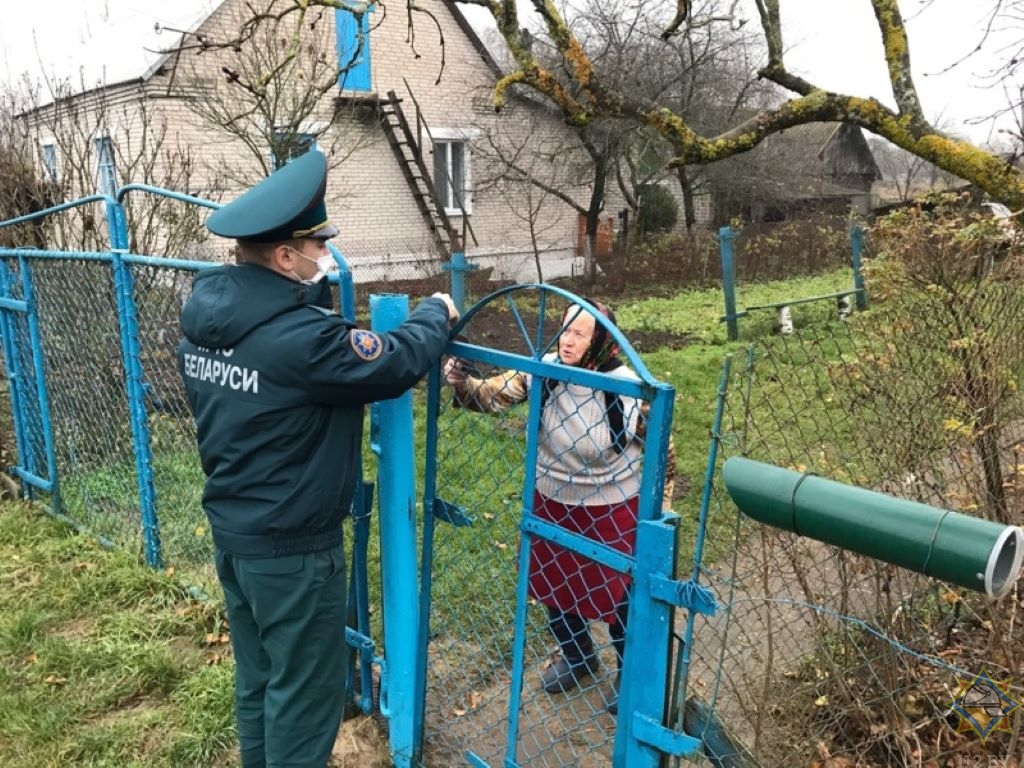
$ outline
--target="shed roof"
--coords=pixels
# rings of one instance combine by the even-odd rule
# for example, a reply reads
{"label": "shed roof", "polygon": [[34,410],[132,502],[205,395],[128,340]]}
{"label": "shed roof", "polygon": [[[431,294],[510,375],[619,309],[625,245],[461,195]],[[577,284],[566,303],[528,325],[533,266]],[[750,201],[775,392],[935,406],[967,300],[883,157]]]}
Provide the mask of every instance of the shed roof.
{"label": "shed roof", "polygon": [[785,129],[777,134],[782,139],[798,144],[815,148],[819,155],[843,124],[838,122],[814,122],[795,126]]}
{"label": "shed roof", "polygon": [[791,127],[766,138],[759,149],[787,183],[782,195],[792,197],[841,197],[865,192],[857,186],[881,178],[881,173],[861,129],[855,125],[838,122],[814,122]]}

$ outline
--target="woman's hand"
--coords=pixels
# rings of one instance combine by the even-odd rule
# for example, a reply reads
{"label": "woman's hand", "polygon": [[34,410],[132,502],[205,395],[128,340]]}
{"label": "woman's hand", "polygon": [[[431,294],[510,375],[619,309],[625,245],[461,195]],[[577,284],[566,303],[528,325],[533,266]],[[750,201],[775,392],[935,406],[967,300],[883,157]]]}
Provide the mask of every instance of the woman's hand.
{"label": "woman's hand", "polygon": [[467,380],[467,374],[465,364],[457,358],[449,358],[445,363],[443,369],[443,375],[446,381],[454,387],[459,388],[465,384]]}

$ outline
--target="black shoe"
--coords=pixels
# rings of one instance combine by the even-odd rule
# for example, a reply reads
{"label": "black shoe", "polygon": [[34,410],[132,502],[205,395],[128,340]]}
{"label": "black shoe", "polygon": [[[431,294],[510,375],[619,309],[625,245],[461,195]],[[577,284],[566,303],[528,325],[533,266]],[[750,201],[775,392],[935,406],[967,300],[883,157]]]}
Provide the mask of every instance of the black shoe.
{"label": "black shoe", "polygon": [[597,670],[599,663],[596,655],[592,655],[577,663],[570,663],[564,656],[560,657],[543,672],[541,682],[543,690],[549,693],[567,692],[575,688],[585,679],[590,676]]}

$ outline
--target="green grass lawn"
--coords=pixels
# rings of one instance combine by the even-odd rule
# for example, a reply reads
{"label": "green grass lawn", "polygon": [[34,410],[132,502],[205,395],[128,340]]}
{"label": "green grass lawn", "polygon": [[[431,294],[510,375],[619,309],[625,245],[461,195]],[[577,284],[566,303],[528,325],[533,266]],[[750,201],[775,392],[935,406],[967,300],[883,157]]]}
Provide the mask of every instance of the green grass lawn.
{"label": "green grass lawn", "polygon": [[49,766],[90,766],[108,768],[233,765],[232,665],[225,663],[217,606],[192,602],[173,577],[140,566],[132,554],[102,549],[93,539],[73,533],[50,518],[23,505],[7,505],[0,509],[0,592],[3,596],[0,627],[0,763],[7,768],[43,768]]}
{"label": "green grass lawn", "polygon": [[[719,320],[725,314],[723,294],[719,288],[684,291],[672,297],[631,300],[614,306],[618,323],[627,336],[629,330],[648,330],[669,331],[705,344],[719,345],[726,343],[726,325]],[[853,288],[850,270],[843,269],[818,275],[736,286],[736,307],[739,312],[746,307],[828,294]],[[740,340],[760,339],[770,333],[774,324],[774,312],[770,310],[758,310],[739,320]],[[835,300],[826,300],[792,306],[794,324],[801,325],[835,316]]]}

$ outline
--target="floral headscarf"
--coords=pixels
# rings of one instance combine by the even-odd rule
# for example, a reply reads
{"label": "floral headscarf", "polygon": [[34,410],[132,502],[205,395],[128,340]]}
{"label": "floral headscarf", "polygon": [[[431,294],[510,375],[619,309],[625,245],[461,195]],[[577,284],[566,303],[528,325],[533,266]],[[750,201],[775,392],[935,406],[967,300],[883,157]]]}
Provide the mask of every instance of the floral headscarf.
{"label": "floral headscarf", "polygon": [[[619,358],[620,348],[609,332],[599,323],[595,322],[595,330],[589,346],[582,357],[578,367],[603,372],[611,371],[623,365]],[[624,427],[624,410],[621,398],[615,393],[608,391],[602,391],[606,417],[612,438],[612,447],[615,452],[621,454],[630,438]],[[614,326],[616,322],[614,312],[603,303],[587,298],[586,301],[592,305]],[[570,313],[573,320],[584,310],[577,305],[571,305],[563,316],[563,325],[570,320]],[[554,385],[550,380],[545,380],[542,398],[542,406],[547,403]]]}
{"label": "floral headscarf", "polygon": [[[595,321],[595,330],[590,345],[584,354],[579,364],[580,367],[603,372],[612,370],[621,366],[621,362],[618,357],[620,350],[619,346],[605,327]],[[596,308],[612,325],[616,324],[615,315],[611,308],[600,302],[592,299],[584,299]],[[573,308],[579,305],[573,305],[568,308],[563,316],[563,325],[573,311],[573,318],[586,311],[580,308],[574,313]]]}

